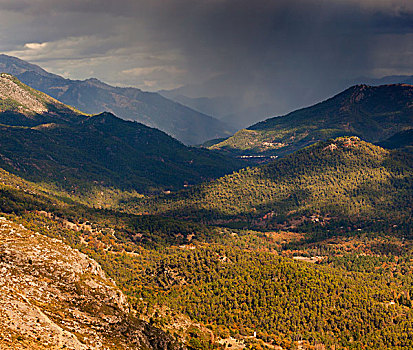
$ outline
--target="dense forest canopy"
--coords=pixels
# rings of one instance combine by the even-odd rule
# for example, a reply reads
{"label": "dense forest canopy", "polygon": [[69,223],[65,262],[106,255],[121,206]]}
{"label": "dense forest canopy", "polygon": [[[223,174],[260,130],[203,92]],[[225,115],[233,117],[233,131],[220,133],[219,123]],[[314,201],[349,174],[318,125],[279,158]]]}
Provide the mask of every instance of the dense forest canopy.
{"label": "dense forest canopy", "polygon": [[[161,328],[189,349],[223,349],[226,341],[239,348],[270,349],[280,346],[284,349],[413,349],[413,292],[412,171],[413,159],[409,147],[409,130],[400,131],[401,139],[387,138],[388,150],[351,135],[322,141],[264,165],[237,170],[243,163],[204,149],[188,148],[160,131],[120,119],[109,113],[90,116],[63,105],[5,75],[4,84],[16,90],[13,100],[2,97],[0,135],[0,215],[40,234],[61,240],[96,260],[127,296],[137,315],[155,327]],[[370,90],[365,88],[358,102],[368,97]],[[21,96],[30,96],[30,103],[22,104]]]}
{"label": "dense forest canopy", "polygon": [[397,151],[389,151],[361,140],[355,137],[344,137],[322,142],[264,166],[244,169],[211,182],[205,183],[187,190],[168,195],[140,200],[129,204],[136,211],[146,212],[222,224],[232,224],[237,221],[253,227],[303,230],[307,229],[340,231],[345,222],[356,229],[378,230],[396,230],[405,224],[404,233],[411,232],[412,198],[412,168],[413,160],[410,154]]}

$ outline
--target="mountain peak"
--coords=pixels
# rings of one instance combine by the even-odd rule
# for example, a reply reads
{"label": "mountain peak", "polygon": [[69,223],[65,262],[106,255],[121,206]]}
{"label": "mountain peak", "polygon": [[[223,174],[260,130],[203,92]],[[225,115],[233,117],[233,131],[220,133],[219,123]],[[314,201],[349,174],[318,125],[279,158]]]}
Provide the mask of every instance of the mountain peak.
{"label": "mountain peak", "polygon": [[89,122],[93,122],[102,124],[114,122],[113,121],[125,122],[125,121],[119,118],[112,113],[107,111],[102,112],[102,113],[90,116],[88,119]]}
{"label": "mountain peak", "polygon": [[25,61],[16,57],[3,54],[0,54],[0,71],[6,72],[11,74],[15,76],[22,74],[28,71],[32,71],[38,74],[43,77],[55,78],[57,76],[51,73],[50,73],[38,66]]}
{"label": "mountain peak", "polygon": [[1,111],[10,110],[17,111],[24,114],[31,113],[43,113],[47,111],[46,103],[48,102],[46,97],[39,93],[35,93],[34,90],[23,84],[16,78],[10,74],[2,73],[0,76],[0,101],[2,102],[0,107]]}
{"label": "mountain peak", "polygon": [[107,88],[105,87],[109,87],[110,86],[100,80],[96,78],[92,77],[85,80],[83,81],[86,83],[93,86]]}
{"label": "mountain peak", "polygon": [[18,79],[11,74],[1,73],[0,76],[0,123],[8,125],[19,126],[28,126],[32,127],[46,123],[78,121],[80,117],[85,115],[69,106],[62,103],[47,95],[24,84]]}
{"label": "mountain peak", "polygon": [[[364,84],[360,84],[354,85],[343,91],[343,93],[347,91],[396,91],[400,91],[400,88],[412,88],[413,86],[413,85],[405,83],[396,83],[394,84],[372,85]],[[333,98],[341,94],[331,97]]]}
{"label": "mountain peak", "polygon": [[413,86],[405,84],[396,84],[375,86],[363,85],[355,85],[328,99],[315,105],[295,111],[281,117],[270,118],[241,131],[233,136],[220,143],[213,145],[213,148],[237,155],[273,155],[282,156],[319,141],[346,135],[356,135],[367,141],[376,143],[382,141],[403,130],[413,128]]}
{"label": "mountain peak", "polygon": [[24,83],[86,113],[95,114],[107,110],[113,111],[116,115],[125,120],[133,120],[161,130],[187,144],[199,144],[207,140],[231,135],[234,130],[224,123],[210,116],[203,114],[183,105],[172,101],[156,93],[148,93],[136,88],[122,88],[109,85],[95,78],[84,80],[71,80],[47,72],[40,67],[17,58],[5,55],[0,55],[0,72],[10,73],[18,78]]}

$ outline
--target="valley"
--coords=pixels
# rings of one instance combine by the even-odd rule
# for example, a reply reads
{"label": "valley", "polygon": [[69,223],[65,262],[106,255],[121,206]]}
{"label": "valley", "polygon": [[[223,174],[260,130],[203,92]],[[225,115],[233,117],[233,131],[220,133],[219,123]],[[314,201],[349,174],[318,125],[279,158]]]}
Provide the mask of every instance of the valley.
{"label": "valley", "polygon": [[[0,76],[0,304],[0,349],[227,349],[409,349],[413,347],[413,259],[412,228],[413,160],[411,150],[412,109],[412,86],[390,85],[379,87],[356,86],[318,105],[282,117],[269,119],[207,148],[188,147],[161,131],[142,124],[121,119],[108,111],[94,115],[79,111],[25,84],[9,73]],[[235,157],[270,157],[262,164]]]}

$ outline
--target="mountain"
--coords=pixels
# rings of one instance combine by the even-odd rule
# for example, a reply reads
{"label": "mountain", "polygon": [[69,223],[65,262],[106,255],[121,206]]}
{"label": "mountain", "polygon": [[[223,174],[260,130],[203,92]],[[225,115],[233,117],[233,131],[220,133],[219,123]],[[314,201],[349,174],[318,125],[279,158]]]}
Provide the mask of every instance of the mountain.
{"label": "mountain", "polygon": [[249,72],[243,72],[244,80],[240,76],[224,75],[219,75],[200,83],[196,83],[170,90],[164,90],[158,91],[161,95],[190,107],[198,111],[214,116],[220,120],[241,129],[274,116],[283,115],[295,110],[312,105],[344,90],[351,86],[358,85],[413,84],[413,76],[406,75],[388,76],[380,78],[362,77],[339,80],[335,79],[319,81],[314,80],[306,84],[293,78],[278,79],[272,76],[267,76],[264,80],[260,80],[255,76],[248,76]]}
{"label": "mountain", "polygon": [[213,145],[209,149],[216,149],[236,155],[283,155],[287,154],[321,140],[347,135],[355,135],[374,143],[382,141],[401,131],[413,128],[413,85],[398,84],[398,85],[369,86],[363,85],[354,86],[327,100],[310,107],[298,110],[284,116],[271,118],[242,130],[220,143]]}
{"label": "mountain", "polygon": [[36,182],[48,183],[70,192],[79,192],[96,187],[136,190],[143,192],[165,188],[181,188],[185,185],[192,184],[222,175],[235,169],[241,165],[209,150],[188,147],[162,132],[139,123],[123,120],[110,113],[103,113],[96,115],[86,115],[57,101],[50,97],[23,84],[11,75],[1,74],[0,82],[0,166],[9,171]]}
{"label": "mountain", "polygon": [[413,185],[413,156],[408,153],[387,150],[363,141],[356,137],[344,137],[318,143],[261,167],[244,169],[211,182],[196,186],[186,191],[151,199],[144,199],[137,203],[131,203],[135,210],[181,218],[189,218],[206,222],[239,227],[250,227],[318,233],[328,235],[339,232],[351,232],[357,229],[376,232],[385,231],[399,231],[404,234],[412,236],[411,216]]}
{"label": "mountain", "polygon": [[37,66],[28,63],[15,57],[0,54],[0,72],[8,73],[14,75],[24,83],[53,97],[64,103],[75,107],[90,114],[97,114],[105,111],[110,112],[126,120],[138,121],[148,126],[159,129],[187,144],[199,144],[209,139],[222,137],[231,135],[234,130],[224,123],[210,116],[203,114],[166,98],[156,93],[145,92],[135,88],[124,88],[111,86],[96,79],[78,80],[65,79],[57,75],[49,73]]}
{"label": "mountain", "polygon": [[181,348],[171,336],[140,320],[133,314],[125,296],[111,279],[105,274],[100,265],[77,250],[71,248],[60,240],[53,239],[27,229],[21,225],[0,216],[0,268],[2,272],[0,279],[0,349],[58,349],[65,348],[78,350],[95,349],[137,349],[160,350]]}

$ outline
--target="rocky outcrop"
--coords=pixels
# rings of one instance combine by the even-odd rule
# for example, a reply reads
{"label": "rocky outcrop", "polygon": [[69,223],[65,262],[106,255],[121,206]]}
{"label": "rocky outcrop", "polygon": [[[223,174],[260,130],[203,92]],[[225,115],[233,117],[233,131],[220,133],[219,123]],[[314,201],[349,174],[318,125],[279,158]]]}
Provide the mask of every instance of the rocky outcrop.
{"label": "rocky outcrop", "polygon": [[8,99],[14,101],[16,105],[20,112],[28,111],[38,113],[43,113],[47,111],[47,108],[43,102],[38,98],[36,98],[28,91],[19,86],[16,79],[15,79],[10,75],[4,73],[0,75],[0,100]]}
{"label": "rocky outcrop", "polygon": [[170,336],[133,316],[125,297],[112,280],[106,277],[99,264],[85,255],[58,240],[49,238],[26,229],[2,217],[0,221],[0,349],[72,349],[76,350],[93,349],[174,349],[179,347]]}

